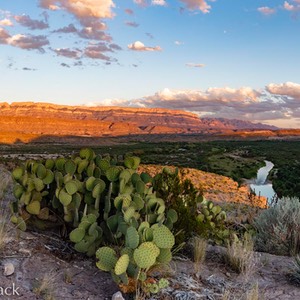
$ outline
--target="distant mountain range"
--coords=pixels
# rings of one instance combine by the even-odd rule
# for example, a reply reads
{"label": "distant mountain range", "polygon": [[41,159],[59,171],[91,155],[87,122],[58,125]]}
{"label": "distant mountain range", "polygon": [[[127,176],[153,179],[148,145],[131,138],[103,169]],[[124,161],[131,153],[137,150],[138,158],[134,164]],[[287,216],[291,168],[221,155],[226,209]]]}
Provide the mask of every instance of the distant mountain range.
{"label": "distant mountain range", "polygon": [[99,138],[97,137],[161,134],[236,134],[237,131],[265,131],[272,132],[278,130],[278,127],[263,124],[237,120],[232,120],[220,118],[200,118],[195,114],[183,111],[153,108],[98,107],[72,106],[67,106],[44,103],[23,102],[10,104],[4,103],[0,103],[0,142],[5,143],[12,143],[18,141],[27,142],[48,136],[62,137],[66,136]]}

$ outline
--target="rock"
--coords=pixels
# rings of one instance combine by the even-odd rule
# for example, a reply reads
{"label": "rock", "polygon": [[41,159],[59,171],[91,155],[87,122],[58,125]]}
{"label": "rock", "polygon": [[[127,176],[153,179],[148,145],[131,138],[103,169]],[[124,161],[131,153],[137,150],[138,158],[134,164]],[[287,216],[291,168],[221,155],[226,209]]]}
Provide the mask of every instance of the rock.
{"label": "rock", "polygon": [[5,263],[4,266],[4,276],[9,276],[13,274],[14,272],[14,265],[11,263]]}
{"label": "rock", "polygon": [[121,292],[119,291],[117,292],[114,294],[113,293],[112,300],[125,300]]}

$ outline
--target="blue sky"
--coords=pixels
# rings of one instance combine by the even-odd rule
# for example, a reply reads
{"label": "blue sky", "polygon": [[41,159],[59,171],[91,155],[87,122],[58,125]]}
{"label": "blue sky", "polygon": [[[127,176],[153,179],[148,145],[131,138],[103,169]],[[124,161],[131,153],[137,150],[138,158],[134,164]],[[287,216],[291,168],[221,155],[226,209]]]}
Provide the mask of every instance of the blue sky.
{"label": "blue sky", "polygon": [[300,127],[300,0],[217,0],[213,1],[205,0],[28,0],[24,6],[24,0],[0,0],[0,38],[1,102],[48,102],[66,105],[112,105],[146,107],[161,107],[188,110],[203,116],[237,118],[287,127]]}

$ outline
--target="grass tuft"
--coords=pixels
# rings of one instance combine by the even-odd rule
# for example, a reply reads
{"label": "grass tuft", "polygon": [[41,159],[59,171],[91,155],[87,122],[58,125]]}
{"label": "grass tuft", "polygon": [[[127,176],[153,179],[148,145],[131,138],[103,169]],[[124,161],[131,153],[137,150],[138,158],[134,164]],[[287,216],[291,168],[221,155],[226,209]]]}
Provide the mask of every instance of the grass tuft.
{"label": "grass tuft", "polygon": [[252,275],[256,271],[257,265],[257,260],[255,257],[253,249],[254,245],[252,238],[249,234],[245,233],[245,235],[240,239],[235,235],[233,235],[232,241],[228,243],[226,255],[227,261],[229,265],[233,270],[247,278]]}
{"label": "grass tuft", "polygon": [[201,266],[203,263],[205,259],[206,254],[207,242],[206,240],[200,237],[196,236],[192,239],[193,252],[194,268],[196,274],[199,273]]}

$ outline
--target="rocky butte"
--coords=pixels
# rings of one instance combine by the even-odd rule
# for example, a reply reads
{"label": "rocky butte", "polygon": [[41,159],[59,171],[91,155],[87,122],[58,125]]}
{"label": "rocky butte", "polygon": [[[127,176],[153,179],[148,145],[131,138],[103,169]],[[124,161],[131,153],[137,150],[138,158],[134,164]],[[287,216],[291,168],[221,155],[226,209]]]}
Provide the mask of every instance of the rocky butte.
{"label": "rocky butte", "polygon": [[213,134],[217,133],[236,134],[236,130],[246,130],[255,131],[266,130],[271,136],[277,128],[273,126],[266,125],[237,120],[206,118],[201,119],[195,114],[178,110],[155,108],[97,107],[55,105],[55,104],[27,102],[11,103],[0,103],[0,142],[5,143],[13,143],[17,141],[28,142],[39,138],[43,136],[52,136],[61,137],[68,136],[97,138],[98,137],[136,135],[163,134]]}

